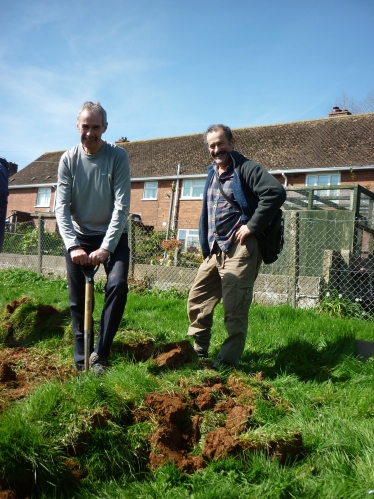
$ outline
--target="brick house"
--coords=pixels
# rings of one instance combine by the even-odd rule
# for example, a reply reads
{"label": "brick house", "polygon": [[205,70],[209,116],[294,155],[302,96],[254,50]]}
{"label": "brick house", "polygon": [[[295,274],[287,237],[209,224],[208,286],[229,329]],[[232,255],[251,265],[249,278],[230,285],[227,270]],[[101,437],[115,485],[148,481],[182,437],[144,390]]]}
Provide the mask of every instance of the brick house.
{"label": "brick house", "polygon": [[[334,108],[327,118],[273,125],[233,129],[237,150],[246,156],[260,163],[286,187],[292,187],[350,184],[360,184],[368,190],[374,191],[374,114],[351,115],[348,111]],[[129,152],[131,173],[131,212],[140,214],[144,224],[154,226],[156,230],[178,229],[177,237],[184,240],[186,245],[197,243],[197,232],[203,186],[206,176],[206,167],[211,162],[202,138],[202,133],[184,136],[129,142],[124,137],[115,143]],[[20,221],[22,217],[37,218],[41,213],[45,217],[47,226],[51,231],[56,229],[54,209],[58,162],[64,150],[44,154],[22,170],[11,177],[9,183],[8,215]]]}

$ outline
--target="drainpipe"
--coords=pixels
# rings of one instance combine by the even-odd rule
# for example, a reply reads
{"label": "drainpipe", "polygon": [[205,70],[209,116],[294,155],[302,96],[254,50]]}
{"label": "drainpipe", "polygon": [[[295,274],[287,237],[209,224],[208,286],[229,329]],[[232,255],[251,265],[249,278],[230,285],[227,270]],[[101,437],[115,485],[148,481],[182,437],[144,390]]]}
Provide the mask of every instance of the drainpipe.
{"label": "drainpipe", "polygon": [[178,163],[177,168],[177,177],[175,190],[175,194],[173,211],[173,215],[172,230],[174,231],[177,225],[177,219],[179,200],[179,177],[180,173],[181,165],[182,164]]}
{"label": "drainpipe", "polygon": [[283,171],[281,175],[282,175],[282,176],[285,180],[284,187],[287,187],[288,185],[288,179],[285,173]]}
{"label": "drainpipe", "polygon": [[166,236],[166,240],[169,240],[170,234],[171,220],[172,208],[174,199],[175,191],[175,182],[172,182],[172,186],[171,188],[172,190],[170,202],[169,214],[167,228]]}

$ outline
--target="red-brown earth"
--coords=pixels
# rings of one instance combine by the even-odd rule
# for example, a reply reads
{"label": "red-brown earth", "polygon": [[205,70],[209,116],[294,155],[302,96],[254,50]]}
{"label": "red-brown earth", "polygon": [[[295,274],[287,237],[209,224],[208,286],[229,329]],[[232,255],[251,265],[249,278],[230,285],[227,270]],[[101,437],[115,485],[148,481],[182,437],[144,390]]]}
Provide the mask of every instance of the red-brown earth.
{"label": "red-brown earth", "polygon": [[[256,405],[256,399],[261,396],[275,404],[287,407],[287,403],[281,399],[272,386],[263,379],[262,373],[258,373],[253,377],[260,386],[260,391],[246,384],[234,372],[224,384],[219,374],[213,376],[209,371],[209,377],[202,384],[190,386],[187,379],[182,379],[177,393],[150,393],[145,396],[143,404],[132,411],[132,422],[151,421],[155,429],[149,437],[147,446],[142,452],[147,457],[149,469],[153,470],[168,462],[174,462],[177,467],[187,473],[203,469],[209,461],[240,454],[244,451],[250,452],[263,451],[270,458],[279,460],[283,464],[294,461],[301,454],[303,446],[301,433],[292,433],[283,438],[260,443],[250,438],[250,428],[255,426],[251,421]],[[38,354],[36,349],[20,347],[2,347],[0,351],[0,411],[8,407],[11,403],[28,395],[38,386],[48,380],[58,378],[62,380],[70,378],[76,373],[73,366],[63,367],[57,366],[50,354]],[[150,360],[158,369],[174,368],[191,361],[196,361],[196,356],[190,342],[187,340],[163,345],[155,345],[151,340],[134,344],[123,343],[119,349],[128,359],[136,362]],[[76,444],[66,449],[67,456],[65,462],[73,477],[79,480],[83,475],[74,458],[83,453],[89,434],[78,435]],[[105,408],[92,419],[92,429],[106,424],[111,416]],[[201,426],[208,413],[212,414],[217,426],[201,438]],[[16,499],[14,491],[1,490],[0,485],[0,499]],[[56,314],[56,309],[47,306],[40,309],[40,314],[51,315]],[[22,301],[7,304],[6,314],[11,314]],[[207,361],[202,361],[202,366],[210,367]]]}

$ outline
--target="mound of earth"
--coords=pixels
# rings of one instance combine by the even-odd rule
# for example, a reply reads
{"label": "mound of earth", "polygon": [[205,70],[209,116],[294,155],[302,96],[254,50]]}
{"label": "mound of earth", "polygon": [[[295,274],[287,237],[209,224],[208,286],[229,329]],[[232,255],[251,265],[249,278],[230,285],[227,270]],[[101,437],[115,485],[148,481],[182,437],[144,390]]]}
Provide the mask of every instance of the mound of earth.
{"label": "mound of earth", "polygon": [[61,312],[51,305],[44,305],[29,297],[25,297],[11,302],[6,305],[4,313],[0,320],[0,342],[8,346],[28,346],[39,339],[40,334],[50,333],[52,331],[58,330],[60,326],[60,320],[59,316]]}
{"label": "mound of earth", "polygon": [[156,346],[154,342],[150,340],[134,344],[128,343],[123,343],[121,346],[121,352],[137,362],[147,361],[147,360],[152,359],[155,366],[162,368],[176,368],[196,358],[196,354],[189,340],[185,340]]}
{"label": "mound of earth", "polygon": [[4,348],[0,349],[0,413],[12,402],[23,398],[29,394],[38,386],[49,380],[57,378],[64,380],[72,377],[75,373],[75,369],[73,365],[69,366],[59,366],[52,354],[40,354],[34,349],[19,347],[14,348]]}
{"label": "mound of earth", "polygon": [[[278,460],[283,464],[296,460],[303,450],[302,435],[294,432],[277,439],[259,440],[251,437],[251,428],[257,427],[252,421],[257,401],[261,398],[269,403],[287,408],[287,404],[263,378],[262,372],[254,376],[254,386],[250,386],[233,373],[225,384],[219,375],[210,377],[200,384],[191,386],[188,379],[182,379],[177,393],[151,393],[146,395],[142,406],[132,410],[131,421],[123,422],[124,425],[146,421],[152,423],[156,427],[148,439],[148,446],[140,451],[150,469],[154,470],[168,462],[174,462],[177,467],[187,473],[202,469],[211,461],[248,452],[263,451],[269,458]],[[34,349],[16,346],[0,348],[0,412],[12,402],[29,394],[37,386],[51,378],[67,379],[76,373],[72,362],[69,367],[56,365],[56,358],[50,354],[40,354]],[[147,341],[135,344],[125,343],[121,345],[121,352],[133,360],[138,362],[150,360],[156,368],[176,368],[197,358],[190,341],[186,340],[162,345]],[[86,432],[76,436],[76,440],[66,448],[65,465],[78,480],[84,476],[75,459],[84,452],[91,433]],[[8,334],[12,334],[11,317],[21,305],[29,305],[30,299],[25,298],[8,304],[1,325],[10,323]],[[36,310],[37,321],[58,317],[60,312],[52,307],[38,304]],[[112,416],[103,408],[92,417],[91,429],[105,426]],[[0,498],[12,499],[13,491],[2,490]]]}
{"label": "mound of earth", "polygon": [[[253,390],[232,375],[224,385],[219,378],[213,378],[202,385],[187,387],[182,394],[154,393],[146,395],[143,407],[133,411],[135,422],[152,420],[157,422],[156,430],[149,436],[150,449],[149,456],[149,466],[151,471],[168,462],[174,462],[177,467],[185,472],[190,473],[204,468],[208,462],[229,456],[235,456],[246,450],[252,452],[262,450],[271,458],[279,460],[282,464],[293,461],[301,454],[303,446],[301,433],[292,433],[283,438],[259,442],[250,438],[251,418],[255,409],[256,395]],[[201,443],[201,426],[209,411],[222,417],[215,419],[218,427],[207,433]]]}
{"label": "mound of earth", "polygon": [[16,499],[16,497],[15,493],[11,490],[2,490],[4,491],[0,491],[0,499]]}

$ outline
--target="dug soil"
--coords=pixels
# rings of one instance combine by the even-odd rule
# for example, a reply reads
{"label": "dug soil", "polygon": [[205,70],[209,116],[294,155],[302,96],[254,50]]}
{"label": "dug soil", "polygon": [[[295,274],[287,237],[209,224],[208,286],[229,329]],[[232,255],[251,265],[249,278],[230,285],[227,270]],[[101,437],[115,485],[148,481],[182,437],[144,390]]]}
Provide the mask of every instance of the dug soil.
{"label": "dug soil", "polygon": [[[260,399],[268,404],[287,410],[287,404],[259,372],[252,377],[252,383],[245,382],[237,370],[228,377],[214,371],[208,360],[202,360],[197,368],[206,370],[205,380],[196,385],[190,385],[189,379],[181,378],[179,386],[173,393],[148,393],[140,407],[134,407],[128,425],[147,421],[153,429],[144,446],[139,452],[138,460],[142,460],[147,468],[152,471],[170,461],[187,474],[203,469],[209,462],[231,456],[242,456],[261,451],[269,458],[278,460],[282,464],[293,462],[303,453],[302,435],[297,432],[291,432],[280,437],[267,440],[256,438],[254,430],[259,426],[255,419],[256,405]],[[35,348],[13,347],[2,347],[0,351],[0,411],[29,394],[40,384],[53,379],[65,380],[75,375],[75,368],[56,366],[56,360],[48,353],[41,355]],[[139,362],[150,361],[156,375],[159,370],[175,369],[184,364],[198,361],[190,342],[186,340],[157,346],[151,341],[134,344],[125,343],[113,346],[117,353],[122,353],[129,362]],[[77,465],[76,459],[84,450],[90,435],[86,431],[85,435],[78,435],[73,453],[66,449],[66,464],[78,481],[84,476]],[[99,426],[107,423],[112,417],[104,407]],[[17,497],[13,491],[0,490],[0,499]],[[13,301],[8,308],[9,315],[17,305]],[[93,420],[92,430],[99,424]],[[50,309],[41,312],[52,314]]]}
{"label": "dug soil", "polygon": [[[2,333],[6,341],[0,347],[0,413],[13,402],[23,398],[32,392],[39,385],[49,380],[56,379],[65,380],[75,374],[75,370],[72,365],[60,365],[57,356],[54,352],[40,353],[39,349],[19,346],[14,338],[14,326],[10,318],[18,308],[33,301],[28,297],[24,297],[19,300],[15,300],[6,305],[1,321]],[[36,304],[34,322],[30,328],[30,330],[47,321],[51,319],[59,323],[60,311],[53,306]],[[30,331],[30,336],[35,332]]]}

